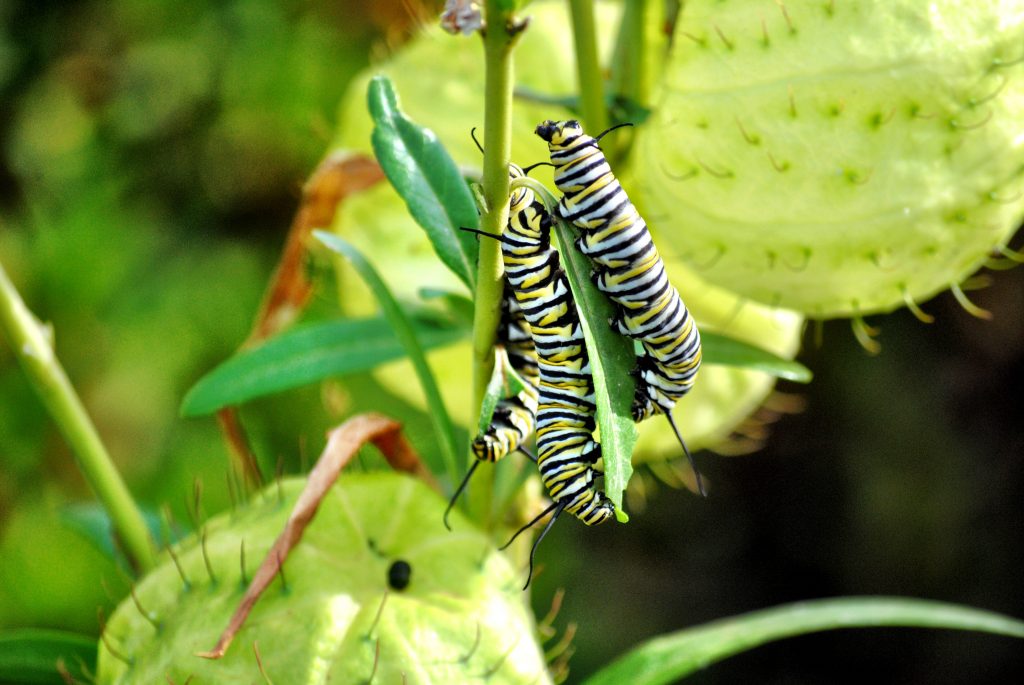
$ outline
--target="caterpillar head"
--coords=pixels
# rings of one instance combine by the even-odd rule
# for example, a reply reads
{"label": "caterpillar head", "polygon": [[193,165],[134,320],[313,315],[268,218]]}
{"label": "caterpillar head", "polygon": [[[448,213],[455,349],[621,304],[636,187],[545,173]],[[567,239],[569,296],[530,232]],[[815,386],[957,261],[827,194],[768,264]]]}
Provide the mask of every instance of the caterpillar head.
{"label": "caterpillar head", "polygon": [[577,516],[587,525],[598,525],[607,521],[615,517],[615,506],[603,493],[598,492],[593,505],[578,513]]}
{"label": "caterpillar head", "polygon": [[550,120],[546,120],[536,128],[535,133],[552,147],[560,147],[584,135],[582,127],[577,120],[570,120],[557,122]]}
{"label": "caterpillar head", "polygon": [[[513,211],[519,210],[533,202],[533,192],[525,187],[519,187],[512,190],[510,200]],[[526,176],[525,171],[518,165],[511,163],[509,165],[509,178],[510,182]]]}
{"label": "caterpillar head", "polygon": [[493,437],[488,440],[488,437],[483,435],[477,435],[471,443],[471,449],[476,459],[482,461],[492,462],[496,461],[496,450],[497,446],[496,441]]}

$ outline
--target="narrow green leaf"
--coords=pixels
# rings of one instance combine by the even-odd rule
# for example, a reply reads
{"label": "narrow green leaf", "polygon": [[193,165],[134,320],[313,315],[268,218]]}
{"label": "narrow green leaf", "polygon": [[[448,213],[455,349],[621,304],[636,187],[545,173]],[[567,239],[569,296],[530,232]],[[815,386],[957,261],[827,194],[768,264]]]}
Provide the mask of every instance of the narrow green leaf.
{"label": "narrow green leaf", "polygon": [[572,244],[575,234],[564,222],[555,219],[555,231],[560,249],[562,266],[566,273],[578,308],[588,349],[594,380],[601,448],[604,467],[604,491],[615,505],[620,521],[629,520],[622,508],[622,495],[633,472],[631,464],[632,451],[638,434],[631,415],[631,407],[635,386],[630,373],[637,363],[631,340],[614,332],[607,322],[614,313],[612,302],[590,281],[591,264]]}
{"label": "narrow green leaf", "polygon": [[504,393],[506,397],[517,395],[527,387],[527,383],[511,365],[506,365],[504,380]]}
{"label": "narrow green leaf", "polygon": [[[526,388],[526,382],[509,364],[506,356],[496,349],[494,357],[494,366],[482,401],[478,424],[478,432],[483,433],[491,423],[498,402],[503,398],[516,395]],[[494,485],[492,496],[492,510],[496,512],[504,512],[527,478],[532,474],[536,474],[536,469],[522,464],[512,468],[510,458],[505,458],[493,465]]]}
{"label": "narrow green leaf", "polygon": [[586,681],[584,685],[616,685],[627,682],[633,685],[659,685],[673,682],[718,661],[769,642],[808,633],[845,628],[892,626],[968,630],[1024,638],[1024,622],[995,613],[939,602],[893,597],[857,597],[812,601],[786,605],[717,621],[652,639],[638,646]]}
{"label": "narrow green leaf", "polygon": [[401,112],[392,84],[387,77],[377,76],[371,80],[368,90],[368,104],[375,127],[371,138],[376,157],[389,180],[406,204],[413,218],[425,230],[439,257],[472,291],[474,287],[478,246],[474,238],[459,227],[478,227],[478,216],[473,197],[457,166],[433,132],[414,123]]}
{"label": "narrow green leaf", "polygon": [[496,349],[493,369],[481,407],[478,428],[481,433],[485,432],[492,420],[494,412],[499,401],[517,395],[526,388],[526,382],[509,363],[506,356]]}
{"label": "narrow green leaf", "polygon": [[13,683],[59,685],[66,681],[61,677],[61,668],[76,679],[89,680],[89,673],[95,673],[98,640],[82,635],[63,631],[43,629],[17,629],[0,632],[0,683]]}
{"label": "narrow green leaf", "polygon": [[[225,362],[199,380],[187,393],[182,403],[181,412],[183,416],[197,416],[211,413],[225,406],[236,405],[255,398],[312,383],[331,377],[365,371],[381,364],[404,356],[405,350],[385,318],[334,321],[297,327],[272,338],[260,346],[240,353]],[[432,349],[456,342],[468,335],[469,327],[443,323],[438,318],[423,315],[412,319],[411,323],[424,349]]]}
{"label": "narrow green leaf", "polygon": [[494,355],[495,359],[491,377],[488,383],[481,407],[478,423],[478,433],[484,433],[492,421],[495,408],[504,394],[504,364],[500,352],[496,349]]}
{"label": "narrow green leaf", "polygon": [[571,114],[578,114],[580,110],[580,98],[576,95],[559,95],[545,92],[522,86],[515,87],[514,95],[518,100],[550,106],[552,109],[559,108],[567,110]]}
{"label": "narrow green leaf", "polygon": [[628,97],[614,97],[606,98],[613,123],[629,123],[635,126],[640,126],[649,118],[653,110]]}
{"label": "narrow green leaf", "polygon": [[763,372],[778,378],[807,384],[812,380],[813,374],[808,368],[799,362],[782,358],[770,352],[749,344],[723,335],[710,332],[701,332],[703,361],[707,363],[749,369]]}
{"label": "narrow green leaf", "polygon": [[[130,565],[120,549],[115,543],[113,524],[107,512],[100,503],[80,503],[62,507],[59,513],[59,518],[64,525],[77,533],[108,558],[122,563],[126,569],[130,569]],[[153,540],[161,541],[163,537],[161,516],[156,512],[142,508],[141,511],[143,518]]]}
{"label": "narrow green leaf", "polygon": [[423,300],[437,299],[441,301],[449,313],[460,322],[464,322],[471,326],[472,325],[474,310],[474,304],[472,300],[464,295],[441,289],[427,287],[419,289],[418,293]]}
{"label": "narrow green leaf", "polygon": [[338,236],[324,231],[314,231],[314,236],[327,247],[347,258],[374,294],[385,317],[412,363],[425,396],[443,462],[443,469],[428,462],[436,476],[446,473],[451,483],[457,482],[459,461],[453,425],[425,356],[423,347],[410,318],[394,297],[376,270],[356,248]]}

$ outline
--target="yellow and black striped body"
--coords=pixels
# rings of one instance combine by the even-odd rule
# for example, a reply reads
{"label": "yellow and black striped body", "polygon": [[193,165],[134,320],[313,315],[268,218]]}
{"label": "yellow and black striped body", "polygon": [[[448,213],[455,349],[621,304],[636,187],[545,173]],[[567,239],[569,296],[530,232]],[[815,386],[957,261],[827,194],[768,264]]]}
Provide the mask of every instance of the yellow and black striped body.
{"label": "yellow and black striped body", "polygon": [[632,410],[634,420],[641,421],[658,412],[670,414],[675,402],[691,389],[701,362],[700,336],[693,319],[666,275],[664,266],[645,223],[613,174],[595,138],[585,134],[577,121],[545,121],[535,132],[548,143],[555,182],[562,195],[558,208],[559,215],[582,231],[576,245],[595,265],[594,281],[618,306],[618,314],[611,322],[618,332],[639,341],[645,352],[638,358],[637,371],[638,382]]}
{"label": "yellow and black striped body", "polygon": [[[600,523],[614,515],[614,505],[594,484],[598,473],[594,467],[600,456],[600,445],[593,440],[596,410],[590,365],[575,303],[556,251],[550,245],[551,218],[541,201],[528,188],[516,188],[511,195],[508,227],[500,239],[505,273],[530,328],[539,368],[539,400],[537,416],[538,465],[543,483],[554,501],[588,525]],[[514,165],[509,172],[513,179],[522,176],[522,170]]]}
{"label": "yellow and black striped body", "polygon": [[512,369],[520,376],[525,386],[518,394],[500,400],[497,404],[490,424],[485,432],[475,437],[471,446],[475,457],[481,461],[496,462],[508,454],[521,448],[527,439],[534,433],[538,401],[539,372],[535,350],[529,326],[510,286],[506,283],[503,295],[497,343],[503,350]]}

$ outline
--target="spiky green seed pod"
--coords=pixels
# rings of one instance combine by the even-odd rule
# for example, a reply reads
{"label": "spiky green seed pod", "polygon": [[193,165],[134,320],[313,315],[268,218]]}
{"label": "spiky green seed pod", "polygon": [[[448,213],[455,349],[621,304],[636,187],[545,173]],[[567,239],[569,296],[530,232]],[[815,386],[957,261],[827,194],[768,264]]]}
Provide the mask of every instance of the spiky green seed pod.
{"label": "spiky green seed pod", "polygon": [[176,546],[180,571],[170,559],[144,579],[135,590],[136,600],[126,599],[109,620],[100,649],[97,684],[208,683],[242,683],[351,684],[371,681],[382,683],[495,683],[550,682],[521,590],[523,578],[485,536],[456,514],[451,533],[442,524],[445,502],[418,481],[390,472],[344,475],[326,497],[302,539],[285,562],[283,576],[270,584],[222,660],[208,660],[196,655],[213,648],[263,558],[281,530],[304,483],[297,478],[270,486],[243,509],[214,517],[203,525],[205,540],[194,535]]}
{"label": "spiky green seed pod", "polygon": [[637,200],[662,240],[697,267],[704,278],[756,300],[827,318],[891,310],[960,283],[1011,237],[1024,214],[1024,3],[1019,0],[892,0],[870,3],[836,0],[694,0],[685,4],[653,117],[638,133],[635,163]]}

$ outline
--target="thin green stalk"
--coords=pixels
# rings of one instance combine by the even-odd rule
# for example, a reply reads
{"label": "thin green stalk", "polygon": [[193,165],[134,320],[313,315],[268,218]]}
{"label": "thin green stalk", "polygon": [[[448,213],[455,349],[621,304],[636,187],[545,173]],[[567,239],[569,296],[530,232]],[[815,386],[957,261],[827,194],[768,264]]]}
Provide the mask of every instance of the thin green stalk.
{"label": "thin green stalk", "polygon": [[649,72],[645,52],[647,12],[649,11],[647,0],[630,0],[625,3],[623,15],[616,41],[611,68],[611,91],[613,96],[627,99],[641,106],[647,106],[650,89]]}
{"label": "thin green stalk", "polygon": [[[487,29],[484,35],[485,75],[483,194],[489,210],[481,217],[481,230],[500,235],[507,223],[509,191],[508,168],[511,152],[511,119],[514,72],[512,49],[516,31],[512,24],[511,13],[502,10],[500,0],[487,0],[484,4]],[[482,240],[480,244],[474,314],[473,349],[473,407],[481,407],[493,368],[493,350],[499,318],[502,289],[502,269],[499,243],[493,240]],[[492,498],[494,483],[494,469],[480,469],[468,487],[469,509],[472,517],[487,528],[492,524]]]}
{"label": "thin green stalk", "polygon": [[608,114],[605,106],[603,78],[598,55],[595,18],[593,0],[569,0],[574,40],[581,109],[584,127],[594,135],[608,128]]}
{"label": "thin green stalk", "polygon": [[[647,24],[650,0],[626,0],[611,60],[610,92],[614,103],[613,108],[620,107],[625,103],[642,108],[647,106],[649,99],[651,66],[646,43],[647,37]],[[614,167],[628,156],[634,137],[633,135],[620,135],[603,142],[602,147]],[[624,112],[616,112],[620,118]]]}
{"label": "thin green stalk", "polygon": [[43,402],[75,454],[79,467],[109,515],[125,552],[134,567],[141,571],[147,571],[155,565],[155,553],[153,543],[142,516],[56,356],[42,327],[25,305],[0,263],[0,326],[6,333],[15,354]]}

